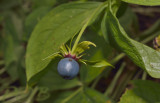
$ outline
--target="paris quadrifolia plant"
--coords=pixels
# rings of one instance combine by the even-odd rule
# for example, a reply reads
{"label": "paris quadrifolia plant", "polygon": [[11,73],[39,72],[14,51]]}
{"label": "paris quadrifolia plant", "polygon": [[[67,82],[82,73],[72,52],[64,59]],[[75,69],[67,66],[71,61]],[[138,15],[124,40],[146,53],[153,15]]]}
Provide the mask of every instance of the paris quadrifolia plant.
{"label": "paris quadrifolia plant", "polygon": [[[89,24],[96,15],[97,11],[101,9],[102,9],[103,6],[106,5],[107,2],[105,2],[96,9],[88,20],[84,25],[80,31],[75,42],[74,43],[73,47],[71,47],[72,41],[72,39],[69,47],[67,44],[64,44],[60,47],[59,52],[54,53],[51,55],[43,59],[43,60],[50,59],[54,59],[61,58],[60,62],[58,64],[58,69],[57,67],[58,72],[63,78],[67,79],[71,79],[75,77],[78,74],[79,70],[79,63],[82,63],[86,65],[90,65],[94,67],[103,67],[110,66],[114,67],[111,64],[104,60],[92,61],[84,60],[83,58],[84,54],[85,56],[84,51],[90,48],[89,46],[91,45],[95,47],[97,46],[92,42],[90,41],[83,41],[79,43],[81,37],[83,33]],[[73,40],[73,37],[72,38]]]}
{"label": "paris quadrifolia plant", "polygon": [[79,64],[81,64],[90,65],[94,67],[104,67],[109,66],[114,67],[111,64],[104,60],[101,60],[91,61],[83,59],[83,56],[85,56],[85,53],[84,53],[87,49],[91,49],[90,48],[89,46],[91,45],[95,47],[97,46],[92,42],[90,41],[83,41],[79,43],[78,42],[80,38],[77,38],[73,46],[73,48],[71,47],[72,41],[71,39],[70,46],[66,45],[68,44],[63,44],[61,47],[60,45],[59,52],[54,53],[43,59],[43,60],[50,59],[54,60],[55,59],[61,59],[58,64],[58,65],[57,69],[59,74],[65,79],[71,79],[75,77],[78,73],[79,71],[79,67],[80,69]]}

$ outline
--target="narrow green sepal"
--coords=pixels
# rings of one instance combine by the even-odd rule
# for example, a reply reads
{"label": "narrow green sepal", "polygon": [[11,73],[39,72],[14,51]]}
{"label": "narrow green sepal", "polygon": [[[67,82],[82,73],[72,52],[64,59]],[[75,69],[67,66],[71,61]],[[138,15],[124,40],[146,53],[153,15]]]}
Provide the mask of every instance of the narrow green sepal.
{"label": "narrow green sepal", "polygon": [[78,55],[84,52],[85,50],[90,48],[89,45],[93,45],[95,48],[96,46],[93,42],[87,41],[82,41],[82,42],[78,44],[74,52],[77,56]]}
{"label": "narrow green sepal", "polygon": [[68,47],[67,49],[66,45],[63,44],[60,48],[60,52],[63,56],[67,54],[68,54]]}
{"label": "narrow green sepal", "polygon": [[82,63],[86,65],[88,64],[82,59],[79,59],[78,62]]}
{"label": "narrow green sepal", "polygon": [[104,60],[94,61],[90,61],[81,59],[81,61],[85,62],[87,65],[91,65],[93,67],[105,67],[109,66],[113,68],[115,67],[109,63],[108,62]]}
{"label": "narrow green sepal", "polygon": [[50,59],[54,59],[55,60],[56,59],[63,58],[61,54],[60,56],[60,52],[55,52],[57,53],[54,53],[43,59],[42,60]]}

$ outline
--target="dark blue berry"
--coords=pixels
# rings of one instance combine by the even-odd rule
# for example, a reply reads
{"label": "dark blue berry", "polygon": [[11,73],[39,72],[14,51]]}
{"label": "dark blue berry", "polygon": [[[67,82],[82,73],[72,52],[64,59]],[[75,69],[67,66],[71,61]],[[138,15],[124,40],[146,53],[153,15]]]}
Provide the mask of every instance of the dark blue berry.
{"label": "dark blue berry", "polygon": [[65,58],[59,61],[61,62],[58,63],[58,67],[57,70],[58,68],[58,73],[65,79],[72,79],[73,78],[78,74],[79,70],[79,64],[77,63],[78,62],[71,58]]}

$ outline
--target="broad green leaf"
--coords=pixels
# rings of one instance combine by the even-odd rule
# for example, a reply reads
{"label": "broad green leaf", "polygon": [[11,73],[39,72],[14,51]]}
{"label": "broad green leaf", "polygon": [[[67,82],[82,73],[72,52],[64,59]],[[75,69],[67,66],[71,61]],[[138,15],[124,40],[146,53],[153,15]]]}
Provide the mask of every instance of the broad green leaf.
{"label": "broad green leaf", "polygon": [[85,50],[90,48],[89,45],[93,45],[95,47],[97,46],[93,43],[89,41],[82,41],[82,42],[78,44],[75,50],[75,54],[78,55],[84,52]]}
{"label": "broad green leaf", "polygon": [[32,0],[32,6],[33,8],[37,8],[46,6],[50,7],[54,6],[57,2],[57,0]]}
{"label": "broad green leaf", "polygon": [[46,13],[48,13],[51,8],[52,7],[40,7],[36,9],[29,14],[25,20],[25,24],[24,22],[25,28],[25,33],[27,34],[24,35],[24,39],[27,40],[28,40],[33,30],[36,25],[42,18]]}
{"label": "broad green leaf", "polygon": [[66,80],[64,79],[58,74],[57,69],[57,65],[56,63],[52,64],[54,63],[50,63],[47,67],[48,70],[49,68],[49,72],[46,73],[39,82],[38,84],[41,86],[46,87],[47,87],[51,90],[60,90],[64,89],[73,88],[73,87],[81,85],[80,80],[79,82],[77,78],[70,80]]}
{"label": "broad green leaf", "polygon": [[151,76],[156,78],[160,78],[160,67],[159,69],[160,63],[160,52],[156,51],[151,48],[128,37],[124,30],[119,23],[117,19],[112,13],[109,9],[104,18],[104,21],[102,22],[102,26],[105,26],[101,29],[103,30],[104,38],[113,46],[117,49],[118,49],[127,54],[132,61],[137,65],[148,72]]}
{"label": "broad green leaf", "polygon": [[46,100],[39,103],[61,103],[64,98],[66,98],[74,92],[75,91],[61,91],[63,92],[58,91],[57,92],[53,92],[49,98],[49,99]]}
{"label": "broad green leaf", "polygon": [[70,98],[70,95],[68,97],[64,99],[62,99],[61,103],[103,103],[107,102],[108,98],[103,95],[97,91],[89,88],[85,88],[85,89],[80,91],[76,94],[75,95],[71,94],[71,95],[74,97]]}
{"label": "broad green leaf", "polygon": [[[95,2],[88,2],[86,3],[70,3],[59,6],[49,12],[37,25],[32,33],[32,34],[27,47],[26,60],[26,66],[27,80],[30,86],[31,84],[37,81],[33,81],[36,80],[42,76],[44,72],[42,72],[50,62],[52,60],[48,60],[42,61],[42,59],[58,51],[59,47],[66,42],[78,32],[90,17],[91,14],[95,12],[95,10],[103,3]],[[102,7],[97,13],[96,11],[97,14],[105,7]],[[36,76],[36,75],[41,72],[42,74],[38,76]],[[29,80],[33,79],[32,82]]]}
{"label": "broad green leaf", "polygon": [[121,0],[128,3],[129,3],[141,5],[145,5],[148,6],[146,5],[151,6],[159,6],[160,4],[160,0]]}
{"label": "broad green leaf", "polygon": [[133,89],[129,90],[127,89],[126,91],[121,98],[119,103],[160,103],[160,91],[159,87],[160,89],[160,84],[152,81],[144,80],[146,81],[142,80],[134,80],[136,81],[132,81],[133,87]]}

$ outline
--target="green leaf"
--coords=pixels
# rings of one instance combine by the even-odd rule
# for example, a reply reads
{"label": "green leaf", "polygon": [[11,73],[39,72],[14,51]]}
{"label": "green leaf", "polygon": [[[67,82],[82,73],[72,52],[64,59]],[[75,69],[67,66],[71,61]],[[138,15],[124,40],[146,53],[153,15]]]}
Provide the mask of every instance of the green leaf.
{"label": "green leaf", "polygon": [[74,52],[75,52],[76,55],[78,55],[84,52],[85,50],[90,48],[89,45],[92,45],[96,47],[97,46],[93,43],[89,41],[82,41],[82,42],[78,44]]}
{"label": "green leaf", "polygon": [[160,4],[160,0],[121,0],[128,3],[131,3],[141,5],[145,5],[148,6],[146,5],[151,6],[159,6]]}
{"label": "green leaf", "polygon": [[93,67],[105,67],[109,66],[113,67],[111,64],[104,60],[95,61],[83,60],[81,61],[83,61],[87,64],[92,66]]}
{"label": "green leaf", "polygon": [[124,30],[119,23],[117,19],[112,13],[109,9],[104,18],[104,21],[102,22],[102,26],[105,26],[101,29],[103,30],[104,37],[111,45],[127,54],[132,61],[137,65],[147,71],[151,76],[156,78],[160,78],[160,68],[159,70],[160,62],[160,52],[156,51],[149,47],[132,39],[128,37]]}
{"label": "green leaf", "polygon": [[146,81],[142,80],[136,80],[132,82],[134,88],[130,90],[126,90],[126,91],[121,98],[119,103],[160,103],[160,94],[159,96],[160,92],[160,84],[152,81],[144,80]]}
{"label": "green leaf", "polygon": [[65,99],[64,100],[63,98],[61,103],[103,103],[107,102],[108,98],[103,95],[97,91],[93,89],[87,88],[85,88],[83,92],[83,90],[80,91],[76,94],[75,95],[71,94],[71,97],[69,94],[69,97]]}
{"label": "green leaf", "polygon": [[[78,32],[83,26],[86,22],[90,16],[96,9],[96,8],[102,4],[103,3],[95,2],[88,2],[86,3],[70,3],[59,6],[49,12],[37,25],[32,33],[32,34],[27,47],[26,60],[26,71],[28,84],[31,85],[35,82],[37,81],[33,81],[38,79],[36,78],[40,78],[43,75],[43,71],[50,62],[51,60],[48,59],[44,61],[41,59],[43,59],[48,56],[55,52],[57,52],[60,46],[66,42]],[[36,76],[38,73],[42,73],[41,75],[37,76]],[[100,11],[96,12],[98,14],[102,9]],[[32,82],[29,80],[33,79]]]}
{"label": "green leaf", "polygon": [[52,92],[51,97],[50,95],[49,99],[46,100],[39,103],[54,103],[52,102],[57,103],[61,103],[64,98],[66,98],[74,92],[75,91],[61,91],[63,92],[58,91],[56,92]]}
{"label": "green leaf", "polygon": [[50,7],[54,6],[57,2],[57,0],[32,0],[32,7],[35,8],[46,6]]}
{"label": "green leaf", "polygon": [[9,16],[4,18],[4,26],[3,30],[4,30],[3,34],[2,38],[3,37],[2,41],[3,41],[2,47],[3,45],[4,58],[5,64],[5,68],[8,73],[12,78],[13,80],[18,78],[19,76],[22,80],[24,78],[20,75],[22,74],[25,75],[25,73],[18,74],[20,73],[20,69],[22,71],[24,71],[24,67],[23,69],[21,64],[23,61],[24,53],[24,51],[25,53],[24,48],[20,43],[19,37],[17,31],[15,27],[16,24],[14,22],[13,17],[14,19],[13,15],[9,15]]}
{"label": "green leaf", "polygon": [[36,9],[29,14],[25,20],[24,26],[25,24],[25,30],[26,34],[24,35],[24,39],[27,40],[28,40],[35,26],[42,18],[46,13],[48,13],[51,8],[52,7],[40,7]]}
{"label": "green leaf", "polygon": [[51,91],[56,90],[60,90],[64,89],[73,88],[73,87],[81,85],[80,80],[79,82],[77,78],[75,78],[71,80],[66,80],[64,79],[58,74],[57,69],[57,65],[56,63],[52,64],[54,63],[50,63],[47,67],[48,70],[49,68],[49,72],[46,73],[39,82],[38,84],[41,86],[46,87],[48,87]]}

